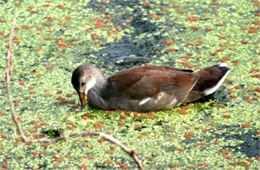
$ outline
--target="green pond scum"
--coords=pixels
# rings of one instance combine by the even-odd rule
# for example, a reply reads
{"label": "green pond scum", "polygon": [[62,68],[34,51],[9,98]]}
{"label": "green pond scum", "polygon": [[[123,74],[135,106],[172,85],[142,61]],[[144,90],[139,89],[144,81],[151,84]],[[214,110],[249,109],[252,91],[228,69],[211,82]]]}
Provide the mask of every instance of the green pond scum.
{"label": "green pond scum", "polygon": [[[22,142],[12,121],[6,93],[6,86],[5,75],[7,65],[6,58],[9,32],[14,14],[19,13],[17,20],[13,47],[14,53],[13,72],[11,82],[11,92],[19,122],[24,129],[27,138],[51,138],[60,135],[58,130],[62,128],[62,133],[66,134],[83,130],[103,131],[110,134],[121,141],[128,147],[137,151],[145,169],[168,169],[172,168],[183,169],[258,169],[260,156],[259,140],[260,132],[260,58],[259,37],[260,19],[260,0],[122,0],[72,0],[68,1],[52,0],[7,0],[0,0],[0,7],[0,169],[122,169],[137,169],[136,165],[130,157],[117,146],[97,137],[75,138],[51,144],[26,144]],[[72,71],[79,65],[85,63],[95,64],[105,71],[105,75],[109,76],[120,70],[134,66],[149,63],[153,65],[167,65],[183,68],[196,70],[222,62],[227,63],[232,70],[223,85],[209,98],[184,106],[177,107],[171,110],[157,112],[141,113],[122,111],[105,111],[88,108],[81,110],[78,98],[70,82]]]}

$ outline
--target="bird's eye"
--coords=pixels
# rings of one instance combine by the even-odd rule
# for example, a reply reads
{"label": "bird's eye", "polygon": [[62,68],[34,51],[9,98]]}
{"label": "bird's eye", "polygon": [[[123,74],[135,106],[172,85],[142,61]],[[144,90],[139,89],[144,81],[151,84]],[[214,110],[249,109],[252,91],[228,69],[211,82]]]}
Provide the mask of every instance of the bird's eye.
{"label": "bird's eye", "polygon": [[82,81],[81,86],[84,86],[85,84],[85,82],[83,82]]}

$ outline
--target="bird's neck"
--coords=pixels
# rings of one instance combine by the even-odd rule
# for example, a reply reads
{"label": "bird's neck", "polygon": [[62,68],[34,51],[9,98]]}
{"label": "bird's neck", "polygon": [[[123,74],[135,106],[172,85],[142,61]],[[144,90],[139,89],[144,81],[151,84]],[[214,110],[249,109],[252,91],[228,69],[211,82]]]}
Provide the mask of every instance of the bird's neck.
{"label": "bird's neck", "polygon": [[88,105],[95,108],[98,108],[106,110],[107,108],[107,102],[102,98],[102,94],[107,85],[107,78],[106,80],[103,76],[102,80],[101,78],[97,80],[97,81],[94,87],[90,89],[87,95],[88,101]]}

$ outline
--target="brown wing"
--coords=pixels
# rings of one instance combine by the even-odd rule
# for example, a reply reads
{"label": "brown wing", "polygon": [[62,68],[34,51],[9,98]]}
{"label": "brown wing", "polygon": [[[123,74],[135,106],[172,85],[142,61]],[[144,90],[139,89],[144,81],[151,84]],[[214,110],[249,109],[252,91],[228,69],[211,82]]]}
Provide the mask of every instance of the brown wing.
{"label": "brown wing", "polygon": [[130,97],[132,99],[142,99],[147,97],[151,97],[162,91],[170,95],[172,94],[182,101],[187,97],[188,93],[197,81],[198,77],[189,70],[180,70],[172,67],[154,66],[145,66],[141,67],[136,67],[122,71],[113,76],[108,79],[108,87],[106,90],[107,92],[105,97],[113,97],[125,95]]}

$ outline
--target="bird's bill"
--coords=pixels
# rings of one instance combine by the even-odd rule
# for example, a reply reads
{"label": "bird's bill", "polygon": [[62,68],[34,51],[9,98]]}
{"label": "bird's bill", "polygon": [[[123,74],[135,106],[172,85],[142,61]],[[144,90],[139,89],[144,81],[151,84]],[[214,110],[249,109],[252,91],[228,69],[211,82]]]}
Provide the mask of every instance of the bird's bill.
{"label": "bird's bill", "polygon": [[86,93],[80,93],[79,95],[82,108],[83,107],[85,107],[87,98],[85,94]]}

